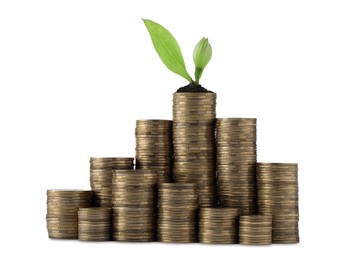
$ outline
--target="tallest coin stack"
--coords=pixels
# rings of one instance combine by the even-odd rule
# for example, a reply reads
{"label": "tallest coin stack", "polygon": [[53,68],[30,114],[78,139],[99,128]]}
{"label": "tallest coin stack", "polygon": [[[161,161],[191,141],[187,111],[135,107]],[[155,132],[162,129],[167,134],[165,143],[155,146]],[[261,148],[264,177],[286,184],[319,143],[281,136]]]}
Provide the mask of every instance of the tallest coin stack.
{"label": "tallest coin stack", "polygon": [[208,93],[174,93],[173,98],[173,135],[174,157],[174,178],[175,182],[190,183],[197,183],[199,191],[199,206],[211,207],[215,205],[216,201],[215,162],[216,157],[215,152],[215,129],[216,107],[216,93],[206,92]]}

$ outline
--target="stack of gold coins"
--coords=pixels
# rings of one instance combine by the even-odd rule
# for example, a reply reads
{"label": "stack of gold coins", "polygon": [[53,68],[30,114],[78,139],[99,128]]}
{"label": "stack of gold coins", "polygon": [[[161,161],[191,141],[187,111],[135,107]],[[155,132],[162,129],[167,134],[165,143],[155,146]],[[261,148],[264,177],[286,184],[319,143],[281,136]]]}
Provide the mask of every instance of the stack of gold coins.
{"label": "stack of gold coins", "polygon": [[299,219],[298,196],[298,165],[295,163],[258,163],[257,168],[258,194],[258,201],[259,213],[265,215],[272,215],[273,219],[272,226],[272,239],[273,243],[299,243],[299,229],[298,225]]}
{"label": "stack of gold coins", "polygon": [[258,198],[257,202],[258,206],[258,213],[262,215],[272,215],[273,213],[273,200],[272,195],[273,187],[272,183],[273,183],[272,163],[257,163],[257,180]]}
{"label": "stack of gold coins", "polygon": [[118,241],[141,242],[149,242],[156,241],[156,209],[151,207],[113,207],[113,240]]}
{"label": "stack of gold coins", "polygon": [[172,147],[172,120],[137,120],[136,123],[136,169],[150,169],[157,173],[159,183],[168,182],[171,180],[172,164],[172,156],[173,152]]}
{"label": "stack of gold coins", "polygon": [[257,207],[256,168],[256,159],[257,155],[256,146],[256,118],[218,118],[216,122],[217,169],[218,199],[220,206],[225,207],[235,207],[240,208],[243,215],[251,215],[257,213]]}
{"label": "stack of gold coins", "polygon": [[157,201],[157,184],[158,180],[157,173],[155,173],[151,170],[113,170],[112,197],[112,207],[156,207]]}
{"label": "stack of gold coins", "polygon": [[240,212],[240,209],[236,208],[201,208],[199,214],[199,242],[203,243],[216,244],[233,244],[238,242],[238,224]]}
{"label": "stack of gold coins", "polygon": [[96,208],[80,208],[78,212],[78,239],[82,241],[107,241],[111,240],[111,208],[94,207]]}
{"label": "stack of gold coins", "polygon": [[90,181],[91,187],[93,192],[94,206],[99,207],[111,207],[112,191],[112,171],[118,169],[133,169],[133,158],[125,157],[109,157],[101,158],[91,157],[90,160]]}
{"label": "stack of gold coins", "polygon": [[175,182],[188,183],[197,183],[199,186],[199,206],[211,207],[216,204],[216,184],[215,180],[216,176],[215,161],[216,156],[215,151],[215,137],[216,97],[215,93],[207,92],[209,93],[175,93],[173,96],[173,136],[174,158],[174,169],[173,173]]}
{"label": "stack of gold coins", "polygon": [[113,175],[113,192],[112,196],[113,214],[113,239],[117,241],[154,241],[156,237],[156,222],[157,186],[158,178],[157,174],[151,170],[114,170]]}
{"label": "stack of gold coins", "polygon": [[92,203],[92,192],[83,190],[47,190],[47,224],[48,234],[49,238],[70,239],[78,239],[78,208],[90,207]]}
{"label": "stack of gold coins", "polygon": [[191,243],[197,241],[197,219],[198,197],[197,184],[175,183],[163,183],[159,185],[158,194],[158,241],[164,242],[183,243]]}
{"label": "stack of gold coins", "polygon": [[266,216],[260,215],[252,215],[248,216],[240,216],[239,221],[239,244],[262,245],[272,244],[272,217],[265,215]]}

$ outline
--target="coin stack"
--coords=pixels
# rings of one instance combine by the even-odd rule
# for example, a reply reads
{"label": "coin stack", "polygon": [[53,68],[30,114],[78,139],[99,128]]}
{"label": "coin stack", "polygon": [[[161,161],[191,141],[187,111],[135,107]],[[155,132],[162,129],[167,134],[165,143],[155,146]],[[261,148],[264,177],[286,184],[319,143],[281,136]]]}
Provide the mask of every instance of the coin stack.
{"label": "coin stack", "polygon": [[80,208],[78,212],[78,239],[82,241],[107,241],[111,240],[111,208],[105,208],[97,207],[95,208]]}
{"label": "coin stack", "polygon": [[216,184],[215,180],[216,176],[215,161],[216,156],[215,151],[215,141],[216,93],[175,93],[173,97],[173,136],[174,158],[174,178],[175,182],[188,183],[197,183],[199,191],[198,201],[200,206],[211,207],[216,205]]}
{"label": "coin stack", "polygon": [[70,239],[78,239],[78,208],[90,207],[92,203],[92,192],[83,190],[47,190],[47,224],[48,234],[49,238]]}
{"label": "coin stack", "polygon": [[239,221],[239,244],[262,245],[272,244],[272,217],[265,215],[266,216],[260,215],[252,215],[248,216],[240,216]]}
{"label": "coin stack", "polygon": [[140,242],[149,242],[156,241],[156,209],[151,207],[113,207],[113,240],[117,241]]}
{"label": "coin stack", "polygon": [[154,241],[156,236],[156,216],[155,216],[157,200],[157,184],[158,180],[157,173],[155,173],[150,170],[114,170],[113,175],[113,192],[112,196],[113,214],[113,239],[117,241]]}
{"label": "coin stack", "polygon": [[221,207],[235,207],[240,208],[243,215],[252,215],[257,213],[257,202],[256,171],[256,159],[257,155],[256,146],[256,118],[218,118],[216,122],[216,136],[217,158],[217,168],[218,200]]}
{"label": "coin stack", "polygon": [[172,156],[173,152],[172,147],[172,120],[137,120],[136,123],[136,169],[150,169],[157,173],[159,183],[167,182],[171,181],[172,163]]}
{"label": "coin stack", "polygon": [[125,157],[113,157],[99,158],[92,157],[90,160],[90,182],[93,193],[93,205],[97,207],[111,207],[112,191],[112,171],[118,169],[133,169],[133,158]]}
{"label": "coin stack", "polygon": [[197,184],[193,183],[192,184],[180,183],[163,183],[159,185],[158,194],[158,241],[164,242],[183,243],[191,243],[197,241],[197,219],[198,197]]}
{"label": "coin stack", "polygon": [[112,207],[156,207],[157,199],[157,174],[149,170],[113,170],[112,197]]}
{"label": "coin stack", "polygon": [[257,170],[258,196],[258,203],[259,213],[265,215],[272,215],[273,219],[272,224],[272,239],[273,243],[299,243],[299,232],[298,223],[299,219],[298,200],[298,165],[293,163],[257,163]]}
{"label": "coin stack", "polygon": [[238,242],[238,226],[239,216],[241,211],[237,208],[201,208],[199,214],[199,240],[201,243],[218,244],[233,244]]}

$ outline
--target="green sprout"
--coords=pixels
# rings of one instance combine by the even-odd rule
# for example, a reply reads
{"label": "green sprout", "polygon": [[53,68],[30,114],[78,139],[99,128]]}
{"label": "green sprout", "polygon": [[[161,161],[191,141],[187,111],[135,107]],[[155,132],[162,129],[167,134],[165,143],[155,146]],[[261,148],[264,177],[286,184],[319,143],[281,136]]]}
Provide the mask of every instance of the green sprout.
{"label": "green sprout", "polygon": [[151,37],[152,42],[154,47],[160,58],[167,68],[173,72],[179,75],[188,80],[191,85],[196,86],[200,86],[199,81],[207,64],[208,64],[211,58],[212,54],[212,49],[209,43],[207,38],[202,38],[197,44],[194,49],[193,55],[193,59],[195,64],[195,79],[194,81],[187,71],[181,50],[177,41],[171,33],[165,28],[159,24],[147,19],[142,19]]}

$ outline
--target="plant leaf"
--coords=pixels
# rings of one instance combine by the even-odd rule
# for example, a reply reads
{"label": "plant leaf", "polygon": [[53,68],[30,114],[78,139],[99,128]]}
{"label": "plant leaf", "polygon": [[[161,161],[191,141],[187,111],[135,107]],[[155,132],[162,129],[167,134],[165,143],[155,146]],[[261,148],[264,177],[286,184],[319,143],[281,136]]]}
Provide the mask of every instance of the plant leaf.
{"label": "plant leaf", "polygon": [[197,84],[198,84],[203,72],[203,71],[210,60],[212,55],[212,50],[211,46],[208,41],[208,39],[204,37],[198,43],[194,48],[193,57],[195,65],[195,79]]}
{"label": "plant leaf", "polygon": [[188,73],[186,69],[185,63],[179,46],[176,40],[170,32],[165,28],[159,24],[147,19],[142,19],[151,37],[154,47],[160,58],[167,68],[186,79],[190,82],[192,82],[192,79]]}

